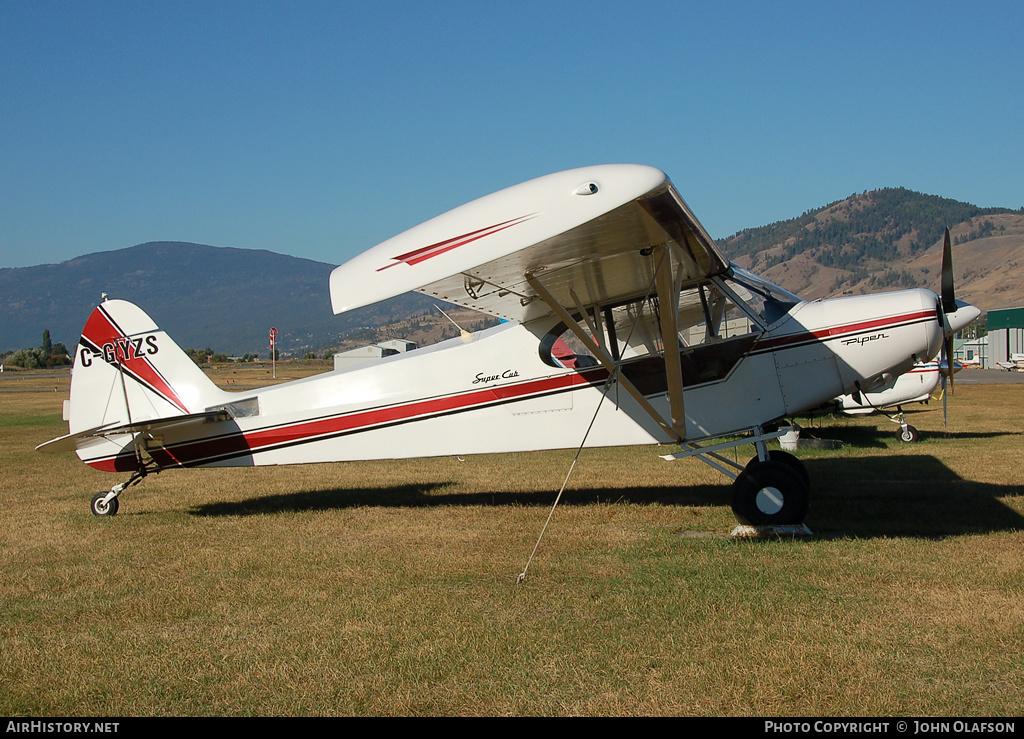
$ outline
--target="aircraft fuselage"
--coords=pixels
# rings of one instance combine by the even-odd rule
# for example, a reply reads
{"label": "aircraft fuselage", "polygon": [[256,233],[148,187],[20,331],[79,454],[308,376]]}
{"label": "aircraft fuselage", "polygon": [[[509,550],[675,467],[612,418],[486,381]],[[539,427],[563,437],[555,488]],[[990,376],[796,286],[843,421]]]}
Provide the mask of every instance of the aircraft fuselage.
{"label": "aircraft fuselage", "polygon": [[[671,443],[672,439],[630,396],[607,383],[609,372],[602,366],[566,368],[546,363],[539,348],[552,323],[550,318],[530,324],[507,323],[478,333],[340,371],[242,393],[224,393],[217,404],[206,408],[248,409],[226,420],[204,425],[203,430],[166,428],[146,450],[160,467],[264,465],[475,454],[578,447],[600,404],[585,444],[592,447]],[[799,303],[763,331],[681,350],[687,439],[714,437],[747,429],[812,408],[858,387],[869,389],[937,352],[943,334],[936,316],[936,296],[927,290],[909,290],[878,295]],[[620,369],[659,412],[668,413],[664,361],[654,355],[625,358]],[[79,457],[100,470],[133,470],[137,464],[130,433],[78,450]]]}

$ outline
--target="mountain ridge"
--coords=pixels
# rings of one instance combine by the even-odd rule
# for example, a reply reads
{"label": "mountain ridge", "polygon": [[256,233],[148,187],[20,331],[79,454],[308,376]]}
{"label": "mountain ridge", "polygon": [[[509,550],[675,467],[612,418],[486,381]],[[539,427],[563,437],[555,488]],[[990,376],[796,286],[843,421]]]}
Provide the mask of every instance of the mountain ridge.
{"label": "mountain ridge", "polygon": [[[267,357],[269,327],[278,328],[278,349],[296,354],[352,344],[346,338],[371,337],[387,327],[422,316],[425,323],[447,324],[434,307],[437,301],[413,292],[339,316],[331,315],[328,279],[334,265],[263,250],[211,246],[181,242],[150,242],[122,249],[88,254],[57,264],[0,269],[0,352],[38,346],[44,329],[49,329],[54,341],[74,346],[86,319],[104,292],[139,304],[181,347],[208,347],[230,354],[257,353]],[[1019,278],[1024,260],[1024,209],[986,208],[900,188],[886,188],[853,195],[806,212],[795,218],[745,230],[717,241],[726,257],[808,299],[910,287],[938,288],[943,228],[950,226],[958,297],[987,310],[1024,305],[1024,281]]]}
{"label": "mountain ridge", "polygon": [[57,264],[0,269],[0,313],[5,319],[0,334],[0,352],[37,345],[44,329],[49,329],[54,339],[73,347],[91,310],[101,301],[103,294],[137,303],[182,347],[208,347],[232,354],[252,353],[269,354],[269,328],[278,328],[277,347],[282,351],[313,350],[363,326],[375,326],[432,309],[434,301],[411,293],[339,316],[331,313],[328,281],[333,265],[267,251],[176,242],[150,242],[126,248],[85,255]]}
{"label": "mountain ridge", "polygon": [[837,294],[856,294],[908,287],[938,288],[943,230],[950,227],[958,296],[986,311],[1024,303],[1024,285],[1015,277],[1014,267],[1024,261],[1024,209],[988,208],[901,188],[887,188],[857,194],[809,211],[795,218],[740,232],[717,242],[730,259],[811,300]]}

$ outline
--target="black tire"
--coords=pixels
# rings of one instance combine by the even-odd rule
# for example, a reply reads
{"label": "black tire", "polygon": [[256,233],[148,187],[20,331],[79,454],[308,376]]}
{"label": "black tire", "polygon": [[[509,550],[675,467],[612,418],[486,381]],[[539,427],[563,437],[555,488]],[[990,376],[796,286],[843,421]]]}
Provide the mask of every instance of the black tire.
{"label": "black tire", "polygon": [[900,441],[908,443],[918,442],[919,438],[919,432],[914,426],[907,425],[905,429],[901,428],[897,433],[897,437]]}
{"label": "black tire", "polygon": [[[784,464],[797,472],[809,488],[810,482],[809,474],[801,460],[794,455],[783,450],[769,450],[768,454],[770,461]],[[761,460],[755,455],[746,465],[747,468]]]}
{"label": "black tire", "polygon": [[733,484],[733,512],[740,523],[752,526],[797,525],[802,524],[809,508],[809,488],[799,472],[784,462],[772,460],[750,464],[737,478]]}
{"label": "black tire", "polygon": [[116,496],[104,504],[103,500],[107,494],[106,492],[100,492],[93,497],[91,503],[91,510],[94,516],[113,516],[117,514],[119,506],[119,500]]}

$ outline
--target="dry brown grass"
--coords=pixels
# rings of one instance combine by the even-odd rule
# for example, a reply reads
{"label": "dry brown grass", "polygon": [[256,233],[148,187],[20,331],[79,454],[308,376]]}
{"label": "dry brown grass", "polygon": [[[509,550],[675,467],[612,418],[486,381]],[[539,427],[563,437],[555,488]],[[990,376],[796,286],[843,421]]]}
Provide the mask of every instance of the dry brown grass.
{"label": "dry brown grass", "polygon": [[64,432],[58,392],[0,392],[0,455],[8,503],[0,520],[0,715],[1018,715],[1022,714],[1024,611],[1022,455],[1018,426],[1024,386],[958,386],[947,431],[936,408],[913,414],[927,441],[913,447],[898,446],[885,419],[831,421],[815,432],[856,442],[836,452],[803,452],[816,490],[808,523],[818,536],[808,541],[744,542],[725,537],[734,524],[725,480],[699,463],[664,463],[651,448],[586,451],[525,583],[515,584],[572,457],[572,452],[279,468],[170,471],[125,492],[118,517],[98,520],[87,512],[90,495],[123,478],[88,470],[71,455],[38,455],[32,446]]}

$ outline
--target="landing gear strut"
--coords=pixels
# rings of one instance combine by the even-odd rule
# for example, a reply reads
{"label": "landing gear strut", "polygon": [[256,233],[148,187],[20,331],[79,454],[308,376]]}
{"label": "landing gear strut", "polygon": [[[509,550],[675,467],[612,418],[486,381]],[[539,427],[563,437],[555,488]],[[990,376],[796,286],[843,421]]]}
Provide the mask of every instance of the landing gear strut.
{"label": "landing gear strut", "polygon": [[98,516],[113,516],[117,514],[119,507],[119,501],[118,496],[127,488],[139,482],[149,473],[146,469],[135,471],[128,481],[114,485],[108,492],[97,493],[92,499],[90,508],[93,515]]}
{"label": "landing gear strut", "polygon": [[[757,426],[750,437],[702,446],[692,443],[683,443],[684,452],[661,457],[667,461],[693,456],[734,480],[732,509],[740,524],[756,527],[802,526],[809,507],[809,476],[802,462],[793,455],[781,450],[768,450],[766,442],[779,437],[792,429],[785,427],[773,432],[764,432]],[[717,453],[721,449],[753,443],[759,453],[744,466]]]}
{"label": "landing gear strut", "polygon": [[917,429],[906,422],[905,416],[901,406],[897,406],[897,414],[889,419],[901,426],[897,433],[897,437],[900,441],[910,443],[919,441],[919,433]]}

